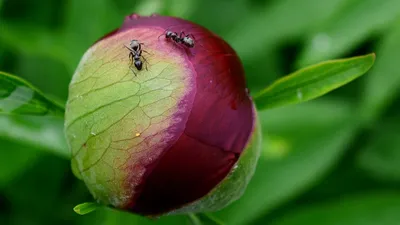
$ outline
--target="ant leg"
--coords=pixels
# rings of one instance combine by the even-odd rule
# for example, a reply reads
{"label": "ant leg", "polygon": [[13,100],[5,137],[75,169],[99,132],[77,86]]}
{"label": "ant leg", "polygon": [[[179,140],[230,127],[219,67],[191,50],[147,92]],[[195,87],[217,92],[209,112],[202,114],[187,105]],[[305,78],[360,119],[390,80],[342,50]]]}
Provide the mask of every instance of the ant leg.
{"label": "ant leg", "polygon": [[183,31],[181,31],[179,37],[181,39],[185,36],[185,32]]}
{"label": "ant leg", "polygon": [[132,66],[133,62],[134,56],[132,52],[130,52],[129,55],[130,62],[130,66]]}
{"label": "ant leg", "polygon": [[196,40],[194,35],[192,34],[187,34],[186,37],[190,37],[194,39],[195,40]]}
{"label": "ant leg", "polygon": [[142,45],[146,45],[143,43],[139,43],[139,46],[138,51],[141,51],[142,49]]}
{"label": "ant leg", "polygon": [[154,55],[145,50],[140,50],[150,55]]}
{"label": "ant leg", "polygon": [[146,71],[148,71],[147,64],[149,64],[145,57],[143,56],[141,57],[144,59],[145,63]]}
{"label": "ant leg", "polygon": [[134,68],[133,70],[131,66],[130,68],[132,72],[133,72],[136,77],[137,75],[134,70]]}

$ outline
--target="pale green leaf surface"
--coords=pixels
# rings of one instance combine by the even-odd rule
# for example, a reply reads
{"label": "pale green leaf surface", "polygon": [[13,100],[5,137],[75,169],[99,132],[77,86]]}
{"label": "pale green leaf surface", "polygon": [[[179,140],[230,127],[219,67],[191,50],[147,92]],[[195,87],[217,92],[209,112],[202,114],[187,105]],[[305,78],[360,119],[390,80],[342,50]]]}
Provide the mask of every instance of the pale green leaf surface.
{"label": "pale green leaf surface", "polygon": [[20,78],[4,72],[0,72],[0,113],[11,114],[36,115],[50,115],[63,116],[64,112],[64,107],[60,104],[53,101],[47,98],[37,89],[27,82]]}
{"label": "pale green leaf surface", "polygon": [[400,220],[400,192],[381,192],[379,193],[372,193],[341,198],[325,203],[316,204],[308,207],[303,207],[293,211],[285,213],[282,217],[273,222],[272,225],[319,225],[322,223],[326,225],[398,225]]}
{"label": "pale green leaf surface", "polygon": [[333,59],[342,55],[355,47],[372,35],[379,31],[385,30],[389,28],[400,14],[400,1],[396,0],[387,0],[383,1],[369,0],[364,0],[360,1],[356,1],[355,4],[350,4],[337,14],[331,18],[331,20],[315,33],[309,37],[303,52],[301,54],[298,59],[298,67],[302,67],[326,60]]}
{"label": "pale green leaf surface", "polygon": [[[291,106],[260,112],[260,118],[263,125],[263,130],[268,132],[264,135],[279,137],[281,143],[280,150],[285,152],[279,157],[269,157],[270,148],[275,146],[268,142],[271,138],[264,138],[265,142],[256,172],[243,197],[233,204],[215,215],[227,224],[249,224],[257,218],[308,189],[326,173],[329,169],[333,167],[345,150],[355,133],[355,124],[351,124],[350,108],[338,102],[326,103],[317,101],[299,105]],[[314,115],[319,112],[324,115],[326,120],[316,120],[314,125]],[[324,114],[329,111],[333,113]]]}
{"label": "pale green leaf surface", "polygon": [[283,106],[284,105],[300,103],[319,97],[335,89],[348,83],[367,72],[372,66],[375,60],[375,54],[370,54],[368,55],[344,59],[327,61],[299,70],[276,81],[268,87],[260,92],[254,95],[254,98],[258,109],[264,109]]}

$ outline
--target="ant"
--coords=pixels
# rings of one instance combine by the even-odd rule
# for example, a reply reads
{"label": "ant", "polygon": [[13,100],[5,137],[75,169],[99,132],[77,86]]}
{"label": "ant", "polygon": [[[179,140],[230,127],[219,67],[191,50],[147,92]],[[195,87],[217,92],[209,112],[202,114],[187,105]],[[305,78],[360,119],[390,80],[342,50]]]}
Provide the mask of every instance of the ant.
{"label": "ant", "polygon": [[[130,47],[123,45],[130,51],[129,55],[129,59],[131,60],[130,68],[135,75],[136,77],[136,74],[132,68],[132,65],[133,63],[137,70],[142,70],[143,63],[141,60],[141,56],[147,64],[147,62],[147,61],[143,55],[142,57],[142,52],[144,52],[148,53],[148,52],[142,49],[142,45],[144,45],[144,43],[141,43],[137,40],[131,40],[130,45]],[[147,69],[147,65],[146,66],[146,71]]]}
{"label": "ant", "polygon": [[[190,34],[185,35],[185,34],[182,30],[179,35],[177,34],[179,33],[168,30],[165,33],[165,38],[173,40],[174,42],[178,44],[182,44],[187,47],[189,48],[193,48],[195,45],[195,39],[194,35]],[[162,34],[158,37],[160,37],[164,34]]]}

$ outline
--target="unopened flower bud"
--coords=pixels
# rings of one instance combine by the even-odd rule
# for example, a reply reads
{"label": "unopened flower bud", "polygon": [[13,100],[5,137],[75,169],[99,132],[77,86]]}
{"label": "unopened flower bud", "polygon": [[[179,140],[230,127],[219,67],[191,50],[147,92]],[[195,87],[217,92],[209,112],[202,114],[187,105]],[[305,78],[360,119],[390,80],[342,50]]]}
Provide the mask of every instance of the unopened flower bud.
{"label": "unopened flower bud", "polygon": [[168,213],[178,213],[212,211],[221,209],[241,196],[254,171],[259,153],[259,134],[255,108],[246,87],[243,67],[234,50],[222,39],[203,27],[181,19],[161,16],[140,17],[136,14],[127,17],[121,28],[104,37],[93,45],[83,56],[70,84],[65,123],[66,135],[72,154],[72,167],[75,175],[83,180],[96,200],[103,204],[147,216],[156,216]]}

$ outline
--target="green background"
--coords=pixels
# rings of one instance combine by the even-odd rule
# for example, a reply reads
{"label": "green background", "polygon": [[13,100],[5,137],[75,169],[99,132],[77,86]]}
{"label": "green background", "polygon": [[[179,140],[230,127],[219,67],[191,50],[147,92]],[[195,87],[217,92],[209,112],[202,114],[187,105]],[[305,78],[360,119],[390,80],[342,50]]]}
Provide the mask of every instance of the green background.
{"label": "green background", "polygon": [[[211,214],[227,224],[324,225],[400,225],[400,72],[397,68],[400,61],[400,0],[185,0],[58,0],[0,0],[0,70],[19,75],[32,83],[48,95],[62,102],[66,101],[69,81],[80,58],[91,44],[106,33],[120,26],[125,16],[133,12],[148,15],[154,12],[189,19],[210,29],[227,40],[237,51],[245,66],[249,89],[254,93],[278,78],[305,66],[326,60],[376,52],[377,58],[374,68],[361,78],[318,99],[307,103],[259,112],[264,132],[264,145],[256,173],[243,197],[224,210]],[[164,217],[158,220],[150,220],[133,215],[104,209],[85,216],[76,215],[72,209],[76,204],[92,200],[86,187],[72,175],[69,161],[59,153],[67,149],[62,131],[64,122],[60,119],[0,116],[0,224],[42,225],[51,224],[94,224],[99,225],[130,224],[190,224],[186,216]]]}

